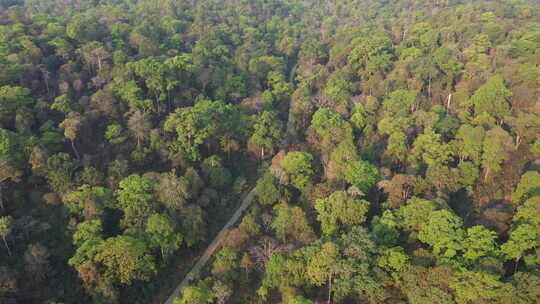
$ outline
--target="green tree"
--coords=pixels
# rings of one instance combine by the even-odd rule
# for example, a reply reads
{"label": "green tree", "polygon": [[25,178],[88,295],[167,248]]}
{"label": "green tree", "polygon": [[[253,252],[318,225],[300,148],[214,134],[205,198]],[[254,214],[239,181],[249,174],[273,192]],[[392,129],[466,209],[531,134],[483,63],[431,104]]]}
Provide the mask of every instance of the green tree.
{"label": "green tree", "polygon": [[500,121],[510,113],[510,106],[507,100],[512,96],[512,92],[506,88],[503,77],[498,74],[491,77],[479,88],[475,92],[471,97],[471,101],[474,106],[475,115],[478,116],[483,113],[487,113],[494,118]]}
{"label": "green tree", "polygon": [[119,188],[116,192],[116,196],[119,208],[124,212],[122,223],[124,227],[140,230],[145,229],[146,221],[155,209],[152,192],[153,191],[154,183],[149,179],[136,174],[133,174],[120,181]]}
{"label": "green tree", "polygon": [[347,140],[352,141],[352,126],[338,114],[327,108],[321,108],[312,116],[311,124],[308,130],[308,141],[325,155],[327,155],[341,142]]}
{"label": "green tree", "polygon": [[232,183],[232,176],[229,170],[222,165],[222,162],[220,157],[216,155],[212,155],[204,160],[201,165],[202,171],[203,173],[208,179],[210,186],[219,189],[223,189]]}
{"label": "green tree", "polygon": [[61,95],[56,97],[51,105],[51,109],[56,111],[61,112],[66,114],[71,113],[72,109],[72,105],[71,105],[69,96],[67,94],[63,94]]}
{"label": "green tree", "polygon": [[397,90],[390,93],[387,98],[384,99],[383,104],[383,115],[378,124],[378,128],[381,134],[390,135],[398,131],[405,131],[411,124],[410,114],[415,112],[418,105],[417,104],[416,100],[418,92],[411,90]]}
{"label": "green tree", "polygon": [[527,144],[534,140],[536,136],[540,133],[540,116],[537,114],[529,113],[520,111],[516,116],[512,116],[505,118],[512,127],[512,132],[515,137],[514,146],[517,150],[522,143]]}
{"label": "green tree", "polygon": [[526,201],[529,197],[536,196],[540,195],[540,173],[536,171],[527,171],[522,175],[518,184],[513,194],[512,198],[512,202],[517,205],[524,201]]}
{"label": "green tree", "polygon": [[126,102],[129,106],[131,112],[135,112],[137,110],[145,110],[147,107],[146,103],[142,99],[142,91],[135,81],[133,80],[126,81],[122,80],[114,83],[113,91],[115,95],[122,101]]}
{"label": "green tree", "polygon": [[447,210],[442,210],[434,211],[430,214],[428,222],[422,226],[418,236],[419,240],[432,246],[433,250],[436,255],[440,255],[447,258],[451,258],[455,256],[459,250],[463,250],[464,233],[462,220],[458,216]]}
{"label": "green tree", "polygon": [[124,143],[127,139],[127,138],[123,133],[122,127],[121,125],[116,123],[113,123],[108,125],[105,133],[105,138],[112,144],[116,145]]}
{"label": "green tree", "polygon": [[362,131],[365,127],[368,121],[368,117],[366,117],[370,114],[361,103],[356,103],[351,114],[350,121],[355,130]]}
{"label": "green tree", "polygon": [[193,246],[205,238],[207,227],[204,210],[199,206],[192,204],[182,209],[180,214],[181,224],[181,231],[184,237],[185,242],[188,247],[192,247]]}
{"label": "green tree", "polygon": [[108,238],[99,245],[98,252],[95,257],[95,261],[99,263],[105,267],[105,276],[112,278],[116,281],[123,284],[130,285],[135,280],[147,281],[156,273],[156,269],[153,256],[148,252],[148,248],[144,241],[125,235]]}
{"label": "green tree", "polygon": [[150,216],[147,222],[145,231],[149,238],[150,243],[152,246],[159,247],[162,255],[163,259],[165,259],[172,253],[180,247],[183,238],[181,234],[176,231],[175,222],[168,215],[157,213]]}
{"label": "green tree", "polygon": [[398,221],[403,227],[406,230],[414,233],[418,233],[422,228],[428,222],[431,217],[432,213],[441,208],[438,204],[432,201],[415,197],[413,197],[407,201],[405,205],[400,208],[397,212],[398,217],[401,221]]}
{"label": "green tree", "polygon": [[298,151],[294,151],[286,154],[286,155],[281,162],[282,167],[288,175],[293,186],[297,188],[302,191],[306,190],[311,183],[311,178],[314,173],[313,169],[311,164],[313,160],[313,156],[306,152]]}
{"label": "green tree", "polygon": [[366,194],[367,194],[372,187],[375,186],[380,179],[380,175],[376,166],[366,161],[362,160],[356,160],[358,161],[351,162],[345,172],[345,180],[352,185],[357,187],[361,191]]}
{"label": "green tree", "polygon": [[270,289],[279,289],[283,293],[290,288],[299,287],[306,283],[306,266],[304,261],[296,255],[289,257],[286,256],[282,253],[276,252],[269,258],[265,265],[265,271],[261,286],[256,293],[263,299],[267,299],[268,295]]}
{"label": "green tree", "polygon": [[57,193],[62,195],[68,193],[72,189],[74,185],[72,179],[72,175],[76,165],[74,161],[72,160],[68,154],[61,152],[51,156],[47,159],[46,170],[45,172],[47,180],[52,189]]}
{"label": "green tree", "polygon": [[400,272],[405,271],[409,263],[409,256],[404,252],[403,248],[398,246],[399,247],[395,247],[389,248],[384,250],[380,257],[379,257],[377,262],[378,266],[394,275],[398,275]]}
{"label": "green tree", "polygon": [[234,278],[237,270],[239,266],[239,262],[238,253],[231,248],[227,246],[225,246],[217,253],[213,262],[212,267],[212,274],[220,276],[226,276],[230,278]]}
{"label": "green tree", "polygon": [[459,183],[469,191],[471,191],[473,186],[478,178],[480,173],[479,167],[473,163],[468,161],[464,161],[459,163],[458,167],[460,180],[459,179]]}
{"label": "green tree", "polygon": [[130,62],[125,66],[128,70],[133,72],[137,77],[143,80],[145,85],[149,90],[150,93],[152,94],[159,109],[159,103],[164,101],[166,97],[166,87],[167,83],[165,79],[166,75],[165,76],[166,70],[165,66],[162,62],[155,58],[149,57],[134,62]]}
{"label": "green tree", "polygon": [[182,296],[174,300],[174,304],[209,304],[213,302],[213,296],[212,292],[209,287],[203,286],[188,286],[182,290]]}
{"label": "green tree", "polygon": [[20,159],[20,149],[19,147],[21,138],[15,133],[5,129],[0,128],[0,159],[4,160],[12,165],[19,163]]}
{"label": "green tree", "polygon": [[3,128],[11,122],[15,118],[17,113],[19,113],[26,108],[31,106],[33,103],[33,99],[30,90],[24,87],[16,86],[5,85],[0,87],[0,124]]}
{"label": "green tree", "polygon": [[357,161],[359,158],[357,150],[354,144],[351,140],[345,140],[340,142],[331,153],[330,158],[326,167],[326,175],[328,179],[334,179],[340,181],[344,181],[347,173],[349,173],[350,163]]}
{"label": "green tree", "polygon": [[385,210],[381,216],[375,216],[371,223],[372,231],[374,238],[378,244],[389,245],[395,244],[399,236],[399,232],[398,229],[399,225],[397,216],[390,210]]}
{"label": "green tree", "polygon": [[6,183],[10,180],[14,182],[19,182],[23,173],[20,169],[16,168],[10,161],[0,156],[0,207],[2,210],[5,208],[4,203],[3,190]]}
{"label": "green tree", "polygon": [[75,154],[77,159],[80,159],[79,153],[75,146],[75,140],[79,131],[80,127],[81,127],[82,119],[80,114],[76,112],[70,112],[64,120],[59,126],[64,129],[64,134],[66,138],[70,140],[72,148]]}
{"label": "green tree", "polygon": [[517,223],[526,222],[536,225],[540,227],[540,196],[534,196],[525,201],[523,204],[518,207],[516,212],[512,220]]}
{"label": "green tree", "polygon": [[275,149],[282,139],[283,138],[281,122],[275,113],[270,111],[265,111],[258,115],[255,119],[253,127],[254,131],[249,139],[248,144],[259,149],[260,151],[260,158],[264,159],[267,151],[269,154],[273,154]]}
{"label": "green tree", "polygon": [[[333,110],[340,114],[344,115],[348,114],[349,110],[349,106],[351,98],[351,92],[353,87],[351,82],[350,77],[346,71],[338,69],[332,73],[329,77],[325,87],[323,88],[322,92],[329,102]],[[317,115],[318,110],[315,114]]]}
{"label": "green tree", "polygon": [[258,179],[255,189],[255,191],[260,202],[264,205],[273,205],[281,199],[281,193],[279,185],[277,180],[271,172],[267,171],[263,176]]}
{"label": "green tree", "polygon": [[483,257],[488,256],[496,256],[498,252],[496,241],[496,232],[489,230],[483,226],[477,225],[467,229],[463,247],[464,251],[464,257],[472,262],[474,262]]}
{"label": "green tree", "polygon": [[385,153],[397,160],[402,162],[406,160],[408,148],[407,145],[407,138],[406,134],[400,131],[397,131],[390,134],[388,138],[386,149]]}
{"label": "green tree", "polygon": [[540,282],[540,277],[536,274],[525,272],[516,272],[512,277],[511,282],[515,287],[514,293],[511,296],[513,301],[524,304],[529,303],[533,303],[539,299],[540,295],[537,287]]}
{"label": "green tree", "polygon": [[102,228],[102,222],[98,219],[91,220],[85,221],[77,225],[76,231],[73,235],[73,244],[79,248],[84,242],[91,240],[97,240],[102,238],[103,229]]}
{"label": "green tree", "polygon": [[297,296],[292,299],[292,300],[287,303],[290,304],[312,304],[313,302],[311,300],[307,299],[302,296]]}
{"label": "green tree", "polygon": [[448,164],[451,159],[452,152],[450,146],[442,142],[440,135],[436,133],[431,129],[425,129],[423,133],[417,137],[413,145],[413,149],[411,151],[410,160],[413,164],[417,164],[419,161],[423,161],[428,167]]}
{"label": "green tree", "polygon": [[456,139],[453,143],[457,149],[457,153],[460,159],[460,163],[467,159],[471,161],[476,164],[480,164],[481,159],[482,155],[482,144],[484,140],[485,133],[484,129],[480,126],[475,127],[465,124],[460,126],[456,135]]}
{"label": "green tree", "polygon": [[336,302],[343,301],[350,297],[358,298],[369,303],[382,303],[390,296],[378,278],[382,273],[376,264],[377,258],[377,247],[368,230],[360,226],[353,226],[346,234],[342,234],[337,241],[341,254],[334,267],[335,275],[330,289],[333,291],[333,296]]}
{"label": "green tree", "polygon": [[320,250],[312,255],[308,257],[306,272],[307,278],[316,286],[322,286],[326,283],[328,283],[328,301],[330,301],[332,290],[332,284],[338,263],[339,255],[339,249],[333,242],[326,242],[320,245]]}
{"label": "green tree", "polygon": [[365,32],[360,35],[350,43],[353,47],[348,56],[348,62],[353,68],[357,70],[359,75],[366,76],[371,75],[377,72],[386,72],[391,66],[391,61],[393,54],[392,40],[384,32],[376,31],[375,33],[371,32],[369,33]]}
{"label": "green tree", "polygon": [[321,223],[322,233],[328,236],[333,235],[338,232],[341,225],[346,226],[358,225],[362,223],[366,220],[366,215],[369,208],[369,202],[359,199],[357,199],[344,191],[338,191],[333,193],[325,199],[318,199],[315,204],[315,208],[319,214],[318,214],[317,218]]}
{"label": "green tree", "polygon": [[243,118],[235,107],[229,104],[226,104],[220,101],[199,100],[194,106],[179,108],[174,112],[168,115],[164,125],[165,132],[176,132],[177,136],[177,140],[173,146],[173,152],[180,152],[188,159],[193,161],[201,159],[199,146],[205,143],[209,140],[221,137],[225,134],[229,134],[232,138],[242,136],[245,131]]}
{"label": "green tree", "polygon": [[71,213],[79,216],[83,216],[87,219],[93,218],[102,214],[103,210],[107,207],[112,206],[113,196],[112,192],[106,188],[97,186],[95,187],[85,184],[75,190],[68,193],[63,197],[63,202]]}
{"label": "green tree", "polygon": [[468,271],[459,272],[454,278],[452,278],[449,285],[454,291],[457,304],[476,303],[491,303],[500,301],[505,294],[512,290],[509,284],[500,282],[497,277],[492,274]]}
{"label": "green tree", "polygon": [[501,164],[505,159],[509,150],[509,146],[512,141],[511,137],[506,131],[501,128],[497,126],[487,132],[483,143],[482,166],[484,169],[484,177],[485,181],[492,173],[498,173],[501,169]]}
{"label": "green tree", "polygon": [[519,225],[514,229],[510,232],[510,236],[507,242],[501,245],[501,250],[508,260],[515,260],[516,266],[519,261],[526,253],[528,251],[540,245],[540,232],[538,227],[528,223],[524,223]]}
{"label": "green tree", "polygon": [[300,207],[292,207],[283,202],[273,207],[275,216],[274,217],[271,226],[274,230],[278,239],[285,243],[292,240],[297,241],[301,243],[306,244],[313,240],[315,235],[311,227],[306,219],[306,214]]}
{"label": "green tree", "polygon": [[2,238],[9,255],[11,256],[11,251],[9,246],[7,242],[7,237],[11,232],[13,224],[13,218],[10,216],[4,216],[0,217],[0,235]]}

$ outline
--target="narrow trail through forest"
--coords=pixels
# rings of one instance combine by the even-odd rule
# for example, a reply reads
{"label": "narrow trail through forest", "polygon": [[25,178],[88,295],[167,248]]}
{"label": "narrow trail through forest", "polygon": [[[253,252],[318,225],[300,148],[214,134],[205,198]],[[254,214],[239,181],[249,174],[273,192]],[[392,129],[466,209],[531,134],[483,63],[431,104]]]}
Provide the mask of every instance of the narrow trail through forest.
{"label": "narrow trail through forest", "polygon": [[212,242],[207,248],[204,253],[201,257],[181,282],[172,293],[166,301],[165,304],[173,304],[174,300],[179,296],[183,288],[187,286],[193,279],[197,277],[202,269],[206,264],[215,251],[220,245],[226,236],[228,229],[234,225],[242,215],[243,213],[251,204],[255,195],[255,188],[252,188],[244,198],[240,206],[229,220],[219,232]]}
{"label": "narrow trail through forest", "polygon": [[[215,251],[216,251],[226,236],[228,229],[234,225],[239,219],[243,213],[251,204],[255,195],[255,187],[253,187],[244,198],[241,204],[229,220],[219,232],[204,252],[201,257],[167,299],[164,304],[173,304],[174,300],[178,297],[183,289],[194,279],[198,276]],[[286,128],[285,135],[282,141],[282,146],[287,146],[293,125],[288,121]],[[298,63],[295,63],[289,75],[289,81],[292,85],[294,80]]]}

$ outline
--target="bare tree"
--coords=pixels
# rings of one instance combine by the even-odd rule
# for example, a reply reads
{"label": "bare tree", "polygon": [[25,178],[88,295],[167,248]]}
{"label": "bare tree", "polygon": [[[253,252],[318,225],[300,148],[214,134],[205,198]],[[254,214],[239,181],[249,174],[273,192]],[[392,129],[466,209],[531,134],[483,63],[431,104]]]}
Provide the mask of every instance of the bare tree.
{"label": "bare tree", "polygon": [[274,253],[283,251],[284,248],[281,247],[276,240],[270,237],[266,236],[262,237],[257,245],[250,248],[249,251],[253,258],[255,262],[256,267],[261,270],[264,270],[266,262],[269,260]]}

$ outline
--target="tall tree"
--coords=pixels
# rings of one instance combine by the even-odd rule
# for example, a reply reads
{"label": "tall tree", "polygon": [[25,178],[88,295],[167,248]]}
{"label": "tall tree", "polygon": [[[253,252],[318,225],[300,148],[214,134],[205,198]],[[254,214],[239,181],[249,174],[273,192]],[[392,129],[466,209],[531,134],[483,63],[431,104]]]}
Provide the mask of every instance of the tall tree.
{"label": "tall tree", "polygon": [[147,244],[143,241],[127,235],[122,235],[107,239],[99,245],[98,252],[95,257],[95,261],[105,267],[105,275],[122,284],[130,285],[135,280],[147,281],[155,274],[156,270],[153,256],[149,253]]}
{"label": "tall tree", "polygon": [[314,173],[313,169],[311,164],[313,160],[313,156],[306,152],[296,151],[287,153],[281,162],[282,167],[288,175],[292,184],[293,185],[300,190],[303,191],[309,186],[311,182],[311,178]]}
{"label": "tall tree", "polygon": [[460,160],[462,163],[465,159],[470,160],[476,164],[480,163],[482,155],[482,144],[484,140],[485,130],[480,126],[473,127],[464,123],[458,130],[454,144],[456,146]]}
{"label": "tall tree", "polygon": [[160,248],[162,258],[165,259],[173,252],[180,247],[182,240],[182,235],[176,231],[176,226],[174,222],[169,216],[162,214],[157,213],[152,215],[148,218],[145,232],[148,234],[150,242],[152,245]]}
{"label": "tall tree", "polygon": [[283,202],[274,207],[274,211],[275,215],[271,225],[275,232],[277,237],[283,242],[286,243],[292,240],[305,244],[306,244],[314,239],[314,233],[309,223],[306,219],[306,214],[302,209],[296,206],[292,207]]}
{"label": "tall tree", "polygon": [[174,302],[176,304],[209,304],[213,302],[213,298],[212,291],[208,287],[204,286],[199,287],[197,286],[187,286],[183,291],[181,297],[177,298]]}
{"label": "tall tree", "polygon": [[139,229],[143,229],[149,216],[150,216],[155,209],[152,192],[153,188],[153,181],[145,177],[139,175],[133,174],[120,181],[118,189],[115,194],[118,202],[118,206],[124,213],[122,221],[123,226],[127,228]]}
{"label": "tall tree", "polygon": [[321,227],[323,234],[330,236],[336,234],[342,224],[344,227],[362,224],[366,219],[366,215],[369,208],[369,202],[354,197],[344,191],[338,191],[333,193],[327,199],[318,199],[315,204],[315,208],[319,214],[317,218],[321,223]]}
{"label": "tall tree", "polygon": [[3,216],[1,217],[0,218],[0,235],[2,238],[9,255],[11,256],[11,251],[7,241],[7,237],[11,232],[13,224],[13,218],[10,216]]}
{"label": "tall tree", "polygon": [[316,286],[322,286],[326,283],[328,283],[328,304],[331,300],[332,290],[332,284],[336,270],[337,265],[338,267],[339,249],[333,242],[325,242],[320,245],[320,249],[312,255],[308,256],[308,261],[306,269],[306,274],[309,280]]}
{"label": "tall tree", "polygon": [[510,112],[510,106],[508,102],[509,98],[512,96],[512,92],[505,86],[503,77],[498,74],[491,77],[475,92],[471,98],[471,101],[474,106],[474,111],[476,116],[486,113],[501,122]]}
{"label": "tall tree", "polygon": [[540,173],[536,171],[527,171],[521,176],[520,180],[515,189],[512,196],[512,202],[516,205],[518,205],[526,200],[531,197],[538,196],[540,195]]}
{"label": "tall tree", "polygon": [[75,140],[80,129],[82,121],[81,115],[76,112],[70,112],[64,120],[59,126],[64,129],[64,134],[66,138],[70,140],[72,148],[75,154],[77,159],[81,159],[79,153],[75,146]]}
{"label": "tall tree", "polygon": [[253,133],[248,142],[251,145],[260,149],[260,158],[264,160],[266,153],[273,154],[275,149],[282,139],[283,136],[281,122],[277,116],[274,112],[265,111],[256,117],[254,124],[254,129]]}
{"label": "tall tree", "polygon": [[464,233],[462,220],[458,216],[447,210],[439,210],[431,213],[428,222],[422,226],[418,236],[421,241],[431,245],[435,254],[448,258],[454,257],[457,253],[463,249]]}
{"label": "tall tree", "polygon": [[470,261],[474,262],[481,258],[485,256],[496,256],[497,254],[496,233],[480,225],[469,227],[466,232],[466,237],[464,241],[464,252],[463,256]]}
{"label": "tall tree", "polygon": [[484,170],[484,180],[488,179],[492,173],[496,173],[501,170],[501,166],[503,162],[506,158],[509,150],[512,139],[508,133],[500,127],[497,126],[487,132],[483,143],[482,166]]}

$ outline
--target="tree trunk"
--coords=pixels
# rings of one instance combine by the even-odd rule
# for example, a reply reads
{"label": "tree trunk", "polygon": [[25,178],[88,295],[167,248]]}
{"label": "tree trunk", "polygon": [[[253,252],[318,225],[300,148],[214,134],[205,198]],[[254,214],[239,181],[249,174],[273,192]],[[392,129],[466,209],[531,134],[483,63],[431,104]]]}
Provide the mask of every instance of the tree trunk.
{"label": "tree trunk", "polygon": [[514,273],[518,272],[517,271],[518,265],[521,258],[522,257],[518,257],[515,262],[515,266]]}
{"label": "tree trunk", "polygon": [[10,256],[11,256],[11,252],[7,242],[5,236],[2,237],[6,248],[7,248],[8,254]]}
{"label": "tree trunk", "polygon": [[264,152],[264,147],[261,147],[261,160],[264,160],[265,153]]}
{"label": "tree trunk", "polygon": [[328,299],[327,304],[330,304],[331,302],[331,297],[332,281],[332,273],[330,273],[329,276],[329,282]]}
{"label": "tree trunk", "polygon": [[43,79],[46,87],[47,93],[48,94],[50,93],[48,81],[48,76],[46,74],[47,72],[46,71],[42,71]]}
{"label": "tree trunk", "polygon": [[3,183],[4,182],[0,183],[0,207],[3,211],[4,210],[3,195]]}
{"label": "tree trunk", "polygon": [[431,100],[431,81],[432,75],[431,77],[431,73],[430,71],[428,78],[428,96]]}
{"label": "tree trunk", "polygon": [[98,71],[101,72],[102,68],[102,62],[100,56],[96,56],[98,57]]}
{"label": "tree trunk", "polygon": [[75,146],[74,141],[75,140],[71,140],[71,145],[74,152],[76,156],[77,160],[80,160],[80,156]]}

